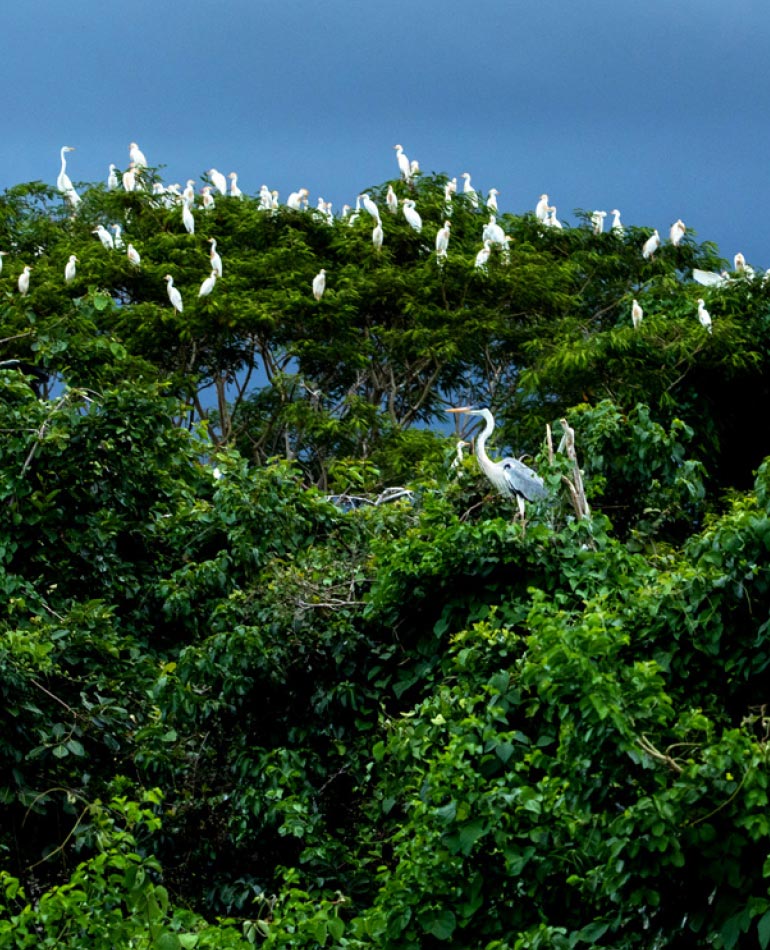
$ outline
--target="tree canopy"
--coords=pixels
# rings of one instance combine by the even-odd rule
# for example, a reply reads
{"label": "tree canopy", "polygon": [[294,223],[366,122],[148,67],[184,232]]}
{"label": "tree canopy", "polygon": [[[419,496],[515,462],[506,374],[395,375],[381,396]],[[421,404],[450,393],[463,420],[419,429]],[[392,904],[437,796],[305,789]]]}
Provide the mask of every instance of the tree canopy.
{"label": "tree canopy", "polygon": [[[767,667],[770,662],[770,435],[753,414],[769,403],[770,284],[745,270],[707,288],[693,280],[694,270],[719,273],[725,265],[715,246],[690,234],[644,258],[650,227],[597,233],[587,212],[577,227],[551,228],[530,213],[496,215],[507,239],[477,263],[491,212],[459,193],[447,204],[446,175],[421,175],[368,188],[380,211],[381,248],[367,211],[341,218],[217,194],[208,211],[195,202],[193,234],[183,224],[183,207],[149,168],[142,189],[129,192],[91,184],[74,211],[59,192],[38,182],[15,186],[0,201],[0,391],[0,685],[0,947],[349,948],[723,947],[770,946]],[[549,490],[520,521],[513,502],[493,494],[472,457],[451,468],[464,428],[450,429],[446,407],[489,405],[496,416],[495,451],[527,456]],[[580,473],[558,447],[563,421],[573,431]],[[125,247],[105,248],[96,230],[116,224]],[[208,294],[198,292],[212,272],[213,244],[223,266]],[[411,198],[424,223],[419,234],[402,213]],[[436,254],[435,236],[450,220],[446,257]],[[166,274],[182,295],[183,310],[171,305]],[[591,513],[573,506],[577,477]],[[697,318],[701,298],[712,316],[711,333]],[[395,214],[385,204],[389,187],[402,204]],[[633,299],[644,309],[638,327],[630,319]],[[320,269],[327,273],[323,294],[312,289]],[[30,267],[26,293],[17,280]]]}

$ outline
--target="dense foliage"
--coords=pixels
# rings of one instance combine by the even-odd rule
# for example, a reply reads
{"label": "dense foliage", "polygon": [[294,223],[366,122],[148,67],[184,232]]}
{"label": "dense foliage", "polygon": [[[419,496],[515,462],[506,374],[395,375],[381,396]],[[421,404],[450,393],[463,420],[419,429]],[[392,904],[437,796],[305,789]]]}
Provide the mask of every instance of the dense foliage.
{"label": "dense foliage", "polygon": [[[151,194],[90,187],[74,214],[60,195],[37,182],[9,190],[0,200],[0,361],[17,358],[51,375],[44,399],[18,370],[0,371],[0,948],[620,948],[770,946],[767,667],[770,664],[770,437],[753,413],[768,402],[770,291],[762,277],[737,276],[712,290],[692,283],[693,268],[720,270],[716,248],[688,237],[647,260],[640,253],[650,229],[597,234],[586,224],[561,230],[544,227],[531,214],[498,218],[512,240],[481,268],[474,266],[487,213],[459,194],[452,200],[450,246],[442,264],[432,239],[447,216],[443,176],[387,184],[370,189],[382,208],[383,247],[374,248],[370,217],[331,222],[311,211],[260,210],[257,199],[217,197],[214,209],[196,212],[196,234],[181,227],[181,207]],[[450,470],[455,444],[448,436],[443,409],[462,402],[492,405],[501,427],[495,439],[531,456],[551,499],[515,519],[516,504],[492,495],[472,458]],[[556,450],[564,417],[573,426],[591,517],[576,518],[567,486],[571,463]],[[425,222],[422,235],[383,209],[386,185],[413,197]],[[141,256],[140,267],[92,233],[98,224],[118,223]],[[225,267],[210,296],[196,297],[214,237]],[[317,301],[310,288],[318,269],[326,269],[328,289]],[[165,275],[183,292],[184,312],[169,303]],[[384,488],[408,486],[395,501],[370,504]],[[639,299],[646,316],[637,330],[630,322],[631,299]],[[705,297],[713,333],[698,323],[696,301]],[[29,294],[18,293],[16,279],[32,263]],[[64,263],[75,254],[77,274],[66,284]]]}

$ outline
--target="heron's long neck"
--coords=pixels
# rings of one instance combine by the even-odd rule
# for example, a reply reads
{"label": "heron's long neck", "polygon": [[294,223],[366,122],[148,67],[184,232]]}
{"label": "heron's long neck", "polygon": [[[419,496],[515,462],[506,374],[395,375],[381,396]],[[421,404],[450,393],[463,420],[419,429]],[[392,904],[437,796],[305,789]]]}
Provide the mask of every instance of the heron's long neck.
{"label": "heron's long neck", "polygon": [[486,472],[493,464],[486,451],[486,442],[491,435],[495,427],[495,423],[491,414],[485,417],[485,428],[478,437],[476,441],[476,455],[481,468]]}
{"label": "heron's long neck", "polygon": [[65,151],[63,148],[60,153],[61,159],[61,169],[60,174],[63,175],[66,170],[66,156]]}

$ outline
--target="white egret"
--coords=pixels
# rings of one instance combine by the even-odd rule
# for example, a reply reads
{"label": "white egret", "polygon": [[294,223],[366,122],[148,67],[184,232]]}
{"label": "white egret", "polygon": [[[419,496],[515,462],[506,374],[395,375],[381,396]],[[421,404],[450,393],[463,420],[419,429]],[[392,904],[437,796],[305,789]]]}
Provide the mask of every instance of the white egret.
{"label": "white egret", "polygon": [[746,263],[745,257],[740,251],[734,255],[734,270],[738,272],[743,276],[752,279],[756,276],[753,268]]}
{"label": "white egret", "polygon": [[482,249],[477,253],[474,265],[477,270],[485,270],[490,256],[491,248],[491,242],[485,239]]}
{"label": "white egret", "polygon": [[613,215],[613,221],[610,229],[612,233],[618,236],[623,236],[624,232],[624,228],[620,219],[620,210],[614,209],[609,213]]}
{"label": "white egret", "polygon": [[497,224],[495,215],[491,214],[488,222],[484,227],[482,233],[482,241],[486,241],[503,246],[506,242],[506,236],[501,226]]}
{"label": "white egret", "polygon": [[326,280],[325,276],[326,272],[322,268],[314,278],[312,284],[312,289],[315,300],[319,302],[325,290]]}
{"label": "white egret", "polygon": [[461,176],[464,180],[463,191],[464,195],[468,198],[474,208],[479,208],[479,203],[478,194],[471,184],[471,176],[468,172],[464,172]]}
{"label": "white egret", "polygon": [[710,333],[712,333],[712,321],[709,312],[705,308],[705,303],[703,299],[698,299],[698,319],[702,326]]}
{"label": "white egret", "polygon": [[222,277],[222,260],[216,249],[217,243],[215,238],[209,238],[208,240],[211,245],[210,254],[210,259],[212,270],[216,273],[218,277]]}
{"label": "white egret", "polygon": [[670,228],[669,237],[670,241],[673,246],[678,246],[683,238],[686,231],[686,227],[681,219],[679,219],[673,223]]}
{"label": "white egret", "polygon": [[355,225],[359,218],[360,214],[361,196],[359,195],[356,200],[356,204],[354,212],[349,216],[348,221],[348,226],[350,227]]}
{"label": "white egret", "polygon": [[645,242],[643,246],[642,252],[644,259],[651,259],[654,255],[655,251],[660,247],[660,238],[657,230],[654,230],[652,235]]}
{"label": "white egret", "polygon": [[289,194],[286,204],[291,210],[302,210],[303,201],[307,207],[308,189],[302,188],[297,191]]}
{"label": "white egret", "polygon": [[415,208],[415,201],[412,199],[403,199],[402,210],[405,218],[412,229],[421,234],[422,226],[422,218]]}
{"label": "white egret", "polygon": [[243,194],[237,183],[238,181],[238,175],[234,172],[230,172],[227,177],[230,179],[230,197],[241,198]]}
{"label": "white egret", "polygon": [[65,268],[64,274],[66,283],[70,283],[74,278],[76,274],[76,263],[79,261],[75,254],[70,255]]}
{"label": "white egret", "polygon": [[403,148],[400,144],[394,145],[394,147],[401,176],[402,176],[405,181],[409,182],[411,175],[411,168],[409,160],[404,153]]}
{"label": "white egret", "polygon": [[26,296],[28,292],[30,283],[30,274],[31,268],[28,264],[24,268],[20,276],[19,276],[17,285],[19,291],[22,296]]}
{"label": "white egret", "polygon": [[593,233],[597,235],[603,233],[604,222],[607,212],[605,211],[595,211],[591,214],[591,218]]}
{"label": "white egret", "polygon": [[73,147],[65,146],[60,149],[61,163],[61,169],[57,179],[57,187],[59,191],[65,194],[74,190],[72,183],[66,172],[66,153],[76,150]]}
{"label": "white egret", "polygon": [[481,416],[485,421],[485,428],[476,440],[475,452],[480,468],[500,494],[510,498],[515,496],[522,519],[525,512],[525,501],[534,501],[548,498],[548,492],[541,478],[530,468],[515,458],[505,458],[499,462],[494,462],[486,452],[485,446],[495,427],[495,420],[488,408],[463,407],[445,410],[449,413],[460,413]]}
{"label": "white egret", "polygon": [[100,240],[105,249],[110,250],[114,250],[114,242],[112,234],[102,225],[100,223],[91,233],[96,234]]}
{"label": "white egret", "polygon": [[202,282],[199,292],[198,297],[208,296],[212,291],[215,285],[217,278],[217,274],[215,270],[212,270],[210,276]]}
{"label": "white egret", "polygon": [[203,210],[212,210],[215,206],[215,200],[211,193],[211,186],[204,186],[201,190]]}
{"label": "white egret", "polygon": [[383,246],[384,234],[383,227],[379,221],[375,226],[372,233],[372,241],[375,249],[378,253]]}
{"label": "white egret", "polygon": [[226,195],[227,191],[227,181],[224,175],[215,168],[210,168],[207,173],[213,185],[222,195]]}
{"label": "white egret", "polygon": [[111,191],[117,189],[119,184],[117,175],[116,166],[114,163],[110,163],[107,180],[107,188]]}
{"label": "white egret", "polygon": [[129,156],[130,160],[134,165],[136,167],[147,167],[147,161],[143,152],[139,148],[136,142],[131,142],[129,146]]}
{"label": "white egret", "polygon": [[190,206],[185,202],[182,207],[182,220],[184,227],[188,234],[194,234],[195,228],[195,223],[193,213]]}
{"label": "white egret", "polygon": [[0,272],[2,272],[3,261],[2,259],[3,257],[8,255],[8,252],[4,251],[0,251]]}
{"label": "white egret", "polygon": [[130,193],[136,190],[136,168],[135,164],[132,160],[129,164],[128,169],[122,174],[122,183],[125,191]]}
{"label": "white egret", "polygon": [[134,247],[132,243],[129,243],[127,247],[127,257],[130,264],[136,267],[140,267],[141,262],[141,258],[138,252]]}
{"label": "white egret", "polygon": [[462,468],[464,460],[464,456],[463,449],[470,446],[469,442],[463,440],[459,440],[456,444],[456,454],[450,466],[450,470],[458,470],[458,474]]}
{"label": "white egret", "polygon": [[420,169],[419,162],[414,158],[410,163],[410,179],[420,175]]}
{"label": "white egret", "polygon": [[363,193],[359,196],[365,211],[378,222],[380,221],[380,216],[378,208],[375,202],[369,197],[368,193]]}
{"label": "white egret", "polygon": [[451,222],[446,220],[443,227],[437,232],[435,241],[436,253],[439,259],[447,257],[447,252],[451,228]]}
{"label": "white egret", "polygon": [[195,196],[195,180],[189,179],[186,183],[184,190],[182,192],[182,201],[190,207],[194,206]]}
{"label": "white egret", "polygon": [[634,329],[638,329],[643,319],[643,310],[637,300],[633,298],[632,307],[632,321]]}
{"label": "white egret", "polygon": [[122,239],[122,230],[120,224],[114,224],[110,226],[112,231],[114,232],[114,237],[113,241],[115,249],[121,249],[124,247],[124,243]]}
{"label": "white egret", "polygon": [[451,216],[453,212],[452,205],[452,197],[455,192],[452,187],[452,182],[446,182],[444,190],[444,200],[445,198],[444,211],[446,216]]}
{"label": "white egret", "polygon": [[563,229],[563,225],[556,215],[557,210],[556,206],[549,206],[547,210],[547,216],[544,222],[543,222],[546,226],[557,229]]}
{"label": "white egret", "polygon": [[730,275],[725,271],[720,273],[716,272],[709,272],[695,268],[693,271],[693,279],[701,285],[712,287],[721,287],[726,285],[730,279]]}
{"label": "white egret", "polygon": [[497,214],[498,206],[497,197],[499,193],[498,189],[493,188],[489,191],[485,206],[493,212]]}
{"label": "white egret", "polygon": [[392,214],[396,214],[398,209],[398,199],[392,185],[389,185],[386,196],[386,204],[388,209]]}
{"label": "white egret", "polygon": [[258,210],[271,210],[272,204],[272,199],[270,190],[266,184],[261,184],[259,192],[259,201]]}
{"label": "white egret", "polygon": [[535,208],[535,214],[538,220],[544,223],[548,215],[549,205],[548,194],[542,194]]}
{"label": "white egret", "polygon": [[180,291],[173,285],[173,277],[167,273],[164,278],[167,284],[167,292],[169,300],[172,306],[177,312],[182,313],[183,311],[183,303]]}

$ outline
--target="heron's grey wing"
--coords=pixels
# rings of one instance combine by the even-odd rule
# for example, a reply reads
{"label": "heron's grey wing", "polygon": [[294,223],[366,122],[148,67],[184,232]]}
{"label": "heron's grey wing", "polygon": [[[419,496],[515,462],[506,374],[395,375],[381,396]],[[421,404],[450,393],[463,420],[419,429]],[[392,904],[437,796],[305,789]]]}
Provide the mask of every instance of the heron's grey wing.
{"label": "heron's grey wing", "polygon": [[501,463],[507,482],[510,486],[512,491],[530,501],[547,498],[549,494],[541,478],[529,467],[517,459],[513,458],[504,458]]}

